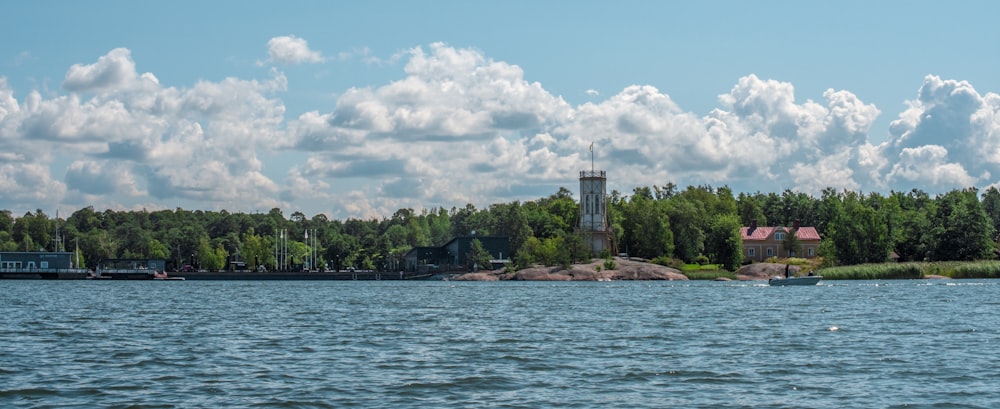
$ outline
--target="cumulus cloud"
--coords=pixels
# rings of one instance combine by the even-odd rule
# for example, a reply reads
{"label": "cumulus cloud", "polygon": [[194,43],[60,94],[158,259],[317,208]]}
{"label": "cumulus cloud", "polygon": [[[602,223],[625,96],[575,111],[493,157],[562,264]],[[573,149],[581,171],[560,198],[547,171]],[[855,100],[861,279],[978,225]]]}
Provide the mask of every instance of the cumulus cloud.
{"label": "cumulus cloud", "polygon": [[[609,182],[627,192],[636,186],[667,183],[728,185],[738,190],[781,190],[790,188],[818,195],[824,188],[872,190],[890,188],[903,183],[939,191],[980,181],[989,170],[964,171],[961,160],[949,159],[947,154],[971,143],[976,136],[978,146],[988,145],[989,158],[1000,159],[1000,143],[995,142],[998,118],[995,99],[978,96],[967,83],[946,83],[929,76],[912,108],[892,124],[899,139],[879,146],[870,143],[869,132],[882,111],[849,91],[828,89],[819,100],[797,101],[793,84],[749,75],[739,79],[730,92],[719,96],[720,107],[701,117],[679,107],[666,93],[647,85],[630,86],[604,100],[571,107],[528,80],[517,66],[490,60],[479,51],[432,44],[429,53],[420,48],[411,49],[404,78],[380,87],[351,89],[343,94],[329,114],[309,113],[290,123],[297,145],[331,153],[325,161],[313,161],[301,170],[308,177],[358,177],[366,172],[386,178],[372,193],[408,192],[419,196],[414,203],[440,199],[471,200],[481,195],[502,201],[519,192],[574,185],[576,170],[589,168],[588,145],[595,143],[595,160],[610,172]],[[944,138],[940,130],[967,134],[940,152],[918,143],[903,154],[898,140],[918,141],[912,134],[922,132]],[[368,171],[354,161],[364,161],[387,172]],[[435,169],[451,183],[442,185],[429,169]],[[936,117],[942,123],[931,126],[925,122]],[[937,116],[925,116],[924,110],[937,112]]]}
{"label": "cumulus cloud", "polygon": [[[847,90],[829,89],[813,98],[799,97],[792,83],[750,75],[735,79],[732,89],[718,97],[718,108],[700,116],[675,103],[668,91],[637,83],[605,98],[572,106],[534,81],[517,65],[492,59],[478,50],[437,43],[408,50],[399,57],[406,61],[397,81],[339,91],[333,108],[318,108],[288,119],[280,95],[290,88],[284,73],[273,69],[265,79],[228,78],[179,86],[164,85],[151,73],[139,73],[128,49],[115,49],[89,63],[70,66],[63,82],[64,95],[45,96],[33,89],[19,102],[4,78],[0,80],[0,206],[37,208],[42,201],[124,208],[158,202],[169,209],[185,202],[196,208],[287,208],[305,203],[334,217],[379,217],[403,207],[457,206],[534,199],[577,184],[578,171],[591,168],[591,143],[595,167],[608,171],[610,188],[629,193],[634,187],[665,184],[730,186],[737,191],[777,191],[791,189],[817,195],[825,188],[873,191],[923,189],[935,193],[963,187],[994,184],[1000,162],[1000,95],[978,92],[969,82],[926,76],[903,112],[894,114],[885,143],[872,144],[868,135],[882,111]],[[286,64],[323,61],[302,40],[292,36],[273,38],[268,47],[272,62]],[[55,179],[52,169],[66,170]]]}
{"label": "cumulus cloud", "polygon": [[310,49],[306,40],[292,35],[287,36],[280,36],[272,38],[268,41],[268,49],[269,61],[274,63],[292,65],[307,63],[320,63],[325,60],[321,53]]}
{"label": "cumulus cloud", "polygon": [[[278,186],[263,174],[258,152],[280,145],[283,138],[284,105],[272,95],[285,89],[288,82],[280,72],[272,71],[271,78],[263,81],[228,78],[218,82],[201,81],[188,88],[163,87],[151,73],[137,74],[129,49],[114,49],[91,64],[76,64],[69,69],[62,87],[74,93],[45,99],[36,91],[30,92],[23,104],[10,103],[4,85],[0,83],[0,103],[5,113],[0,119],[0,143],[25,153],[20,157],[7,158],[16,167],[23,167],[29,162],[45,167],[56,155],[76,158],[67,168],[64,185],[59,182],[48,182],[58,199],[67,192],[86,198],[102,196],[107,201],[155,198],[162,201],[190,201],[206,207],[221,207],[238,200],[249,203],[268,201]],[[15,172],[0,168],[11,185],[25,179],[25,171]],[[46,186],[36,180],[35,185]],[[31,183],[21,189],[30,189]]]}
{"label": "cumulus cloud", "polygon": [[980,94],[968,81],[946,80],[928,74],[919,90],[916,99],[907,101],[908,108],[890,123],[890,140],[880,147],[880,152],[893,164],[886,174],[886,186],[901,189],[914,185],[930,185],[940,189],[969,187],[994,183],[989,177],[1000,173],[1000,96],[994,93]]}
{"label": "cumulus cloud", "polygon": [[520,67],[487,59],[482,53],[473,50],[452,48],[440,43],[432,44],[429,54],[421,48],[412,49],[404,71],[408,75],[403,79],[378,88],[356,88],[348,90],[338,99],[337,106],[327,119],[338,135],[348,134],[353,130],[361,130],[370,135],[409,140],[457,140],[480,139],[500,131],[542,127],[565,116],[571,108],[561,99],[551,95],[538,84],[526,81]]}
{"label": "cumulus cloud", "polygon": [[20,161],[13,163],[0,161],[0,191],[3,191],[3,208],[8,209],[13,208],[31,210],[45,207],[44,203],[49,205],[60,202],[67,191],[64,183],[52,178],[46,165],[42,163],[33,161]]}
{"label": "cumulus cloud", "polygon": [[20,110],[20,107],[13,95],[13,90],[8,87],[6,77],[0,76],[0,123],[9,115],[14,113]]}
{"label": "cumulus cloud", "polygon": [[96,63],[86,65],[78,64],[72,65],[66,75],[63,86],[67,90],[77,92],[99,91],[108,89],[124,87],[136,79],[135,65],[132,59],[130,50],[123,48],[116,48],[98,59]]}

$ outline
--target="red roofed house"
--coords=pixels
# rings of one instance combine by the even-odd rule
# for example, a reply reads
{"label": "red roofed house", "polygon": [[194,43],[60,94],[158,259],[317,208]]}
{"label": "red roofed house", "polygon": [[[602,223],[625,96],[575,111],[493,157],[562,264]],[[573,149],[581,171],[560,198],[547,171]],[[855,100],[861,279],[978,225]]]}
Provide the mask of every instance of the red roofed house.
{"label": "red roofed house", "polygon": [[[763,261],[771,257],[800,257],[811,258],[816,257],[821,238],[815,227],[798,226],[800,221],[796,220],[791,228],[785,227],[765,227],[756,225],[756,220],[752,220],[751,226],[741,228],[742,243],[744,259],[755,261]],[[786,239],[786,234],[795,234],[800,245],[801,249],[785,249]]]}

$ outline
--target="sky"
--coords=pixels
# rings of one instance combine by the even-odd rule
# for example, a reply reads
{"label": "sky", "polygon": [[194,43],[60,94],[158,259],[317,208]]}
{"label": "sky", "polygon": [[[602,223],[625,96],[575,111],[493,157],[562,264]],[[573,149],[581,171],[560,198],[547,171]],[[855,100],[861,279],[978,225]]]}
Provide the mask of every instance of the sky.
{"label": "sky", "polygon": [[528,1],[217,1],[52,1],[6,2],[0,15],[0,197],[0,207],[18,216],[37,210],[65,215],[91,205],[97,210],[186,209],[254,213],[272,209],[338,218],[386,218],[402,207],[418,210],[534,200],[554,194],[563,186],[578,195],[580,170],[606,170],[608,188],[629,195],[635,187],[708,185],[745,193],[794,191],[819,196],[825,188],[882,193],[920,189],[932,195],[969,187],[983,189],[1000,183],[1000,2],[990,1]]}

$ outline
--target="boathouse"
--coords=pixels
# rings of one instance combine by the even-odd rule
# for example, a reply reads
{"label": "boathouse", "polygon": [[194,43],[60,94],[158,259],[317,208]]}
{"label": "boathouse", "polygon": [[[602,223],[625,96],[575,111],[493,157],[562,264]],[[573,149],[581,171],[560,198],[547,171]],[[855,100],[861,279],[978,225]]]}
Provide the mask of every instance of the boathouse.
{"label": "boathouse", "polygon": [[146,270],[165,271],[166,260],[162,259],[106,259],[101,262],[101,268],[107,270]]}
{"label": "boathouse", "polygon": [[73,252],[0,252],[0,270],[12,271],[15,270],[49,270],[68,269],[73,268],[72,259],[73,261]]}

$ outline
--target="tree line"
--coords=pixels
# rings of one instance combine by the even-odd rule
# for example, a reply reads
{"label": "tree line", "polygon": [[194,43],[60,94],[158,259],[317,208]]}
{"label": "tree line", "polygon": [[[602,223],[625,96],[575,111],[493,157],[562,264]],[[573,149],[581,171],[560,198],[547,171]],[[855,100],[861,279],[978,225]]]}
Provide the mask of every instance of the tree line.
{"label": "tree line", "polygon": [[[454,237],[476,235],[509,237],[513,260],[518,268],[534,264],[561,265],[610,254],[590,254],[579,232],[579,204],[568,189],[560,188],[555,194],[532,201],[493,204],[480,210],[470,203],[460,208],[400,209],[388,218],[329,220],[323,213],[308,217],[297,210],[286,217],[278,207],[266,213],[188,210],[125,211],[81,209],[64,219],[55,219],[39,210],[16,217],[9,211],[0,211],[0,251],[79,251],[84,266],[95,266],[106,259],[164,259],[174,268],[190,263],[204,269],[225,269],[229,260],[239,259],[252,268],[275,268],[275,244],[283,230],[290,260],[303,262],[313,250],[309,243],[316,243],[319,263],[328,268],[401,269],[404,253],[417,246],[441,246]],[[665,186],[637,187],[629,196],[613,190],[607,198],[608,219],[617,251],[659,262],[693,263],[699,261],[717,263],[727,270],[736,270],[743,261],[740,227],[755,221],[760,226],[791,226],[794,222],[815,227],[823,238],[818,252],[827,266],[886,262],[892,257],[902,261],[980,260],[996,258],[997,236],[1000,231],[1000,191],[991,186],[981,194],[973,187],[932,196],[918,189],[886,194],[825,189],[818,198],[798,192],[735,194],[728,187],[692,186],[682,189],[669,182]],[[316,236],[307,240],[307,231]]]}

